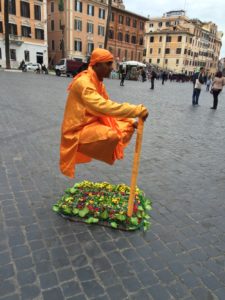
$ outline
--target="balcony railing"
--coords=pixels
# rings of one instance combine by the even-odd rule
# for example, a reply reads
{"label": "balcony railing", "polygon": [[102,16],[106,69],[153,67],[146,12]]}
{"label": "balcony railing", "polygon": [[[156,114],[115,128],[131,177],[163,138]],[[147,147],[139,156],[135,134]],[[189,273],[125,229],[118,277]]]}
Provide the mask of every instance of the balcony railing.
{"label": "balcony railing", "polygon": [[10,34],[9,37],[10,42],[15,44],[19,46],[23,43],[22,36],[21,36]]}

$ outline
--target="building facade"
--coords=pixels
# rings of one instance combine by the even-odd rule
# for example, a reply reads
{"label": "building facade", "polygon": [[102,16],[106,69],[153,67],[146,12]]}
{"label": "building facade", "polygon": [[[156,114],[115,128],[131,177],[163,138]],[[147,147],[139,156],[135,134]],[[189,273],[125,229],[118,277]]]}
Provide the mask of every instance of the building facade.
{"label": "building facade", "polygon": [[98,47],[103,48],[104,46],[105,32],[108,8],[106,0],[70,0],[64,1],[52,0],[48,0],[47,4],[48,18],[48,34],[49,56],[49,63],[52,65],[58,63],[61,58],[69,58],[87,61],[93,49]]}
{"label": "building facade", "polygon": [[208,73],[213,74],[217,71],[220,51],[222,44],[221,39],[223,34],[217,30],[217,26],[211,22],[202,22],[197,19],[190,19],[185,15],[185,11],[181,10],[182,11],[172,11],[165,14],[160,18],[152,18],[146,23],[146,27],[145,46],[146,44],[145,60],[151,64],[156,66],[162,69],[166,69],[175,73],[184,73],[190,75],[198,69],[203,66],[206,68]]}
{"label": "building facade", "polygon": [[136,14],[132,12],[125,10],[123,3],[123,1],[113,1],[111,16],[110,26],[108,40],[108,48],[112,53],[116,61],[116,67],[117,69],[120,62],[130,60],[141,61],[143,60],[144,44],[145,26],[145,22],[149,20],[142,16]]}
{"label": "building facade", "polygon": [[[10,42],[10,62],[12,68],[18,68],[21,61],[36,63],[42,63],[48,66],[47,35],[47,15],[46,0],[32,0],[28,1],[16,0],[9,0],[9,30],[10,34],[9,38]],[[5,38],[4,15],[4,0],[0,0],[0,66],[4,68],[6,66],[5,49]]]}

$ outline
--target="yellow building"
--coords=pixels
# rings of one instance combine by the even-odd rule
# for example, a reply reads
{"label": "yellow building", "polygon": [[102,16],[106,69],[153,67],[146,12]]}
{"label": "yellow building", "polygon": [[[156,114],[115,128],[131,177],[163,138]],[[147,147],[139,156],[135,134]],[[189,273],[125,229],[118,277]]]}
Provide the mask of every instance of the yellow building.
{"label": "yellow building", "polygon": [[211,22],[204,23],[197,19],[190,19],[185,15],[185,11],[181,10],[179,11],[172,11],[165,14],[160,18],[151,18],[146,24],[146,30],[145,43],[146,47],[145,60],[159,68],[178,73],[185,73],[189,75],[202,66],[206,67],[208,73],[213,74],[217,71],[220,51],[222,44],[221,39],[223,34],[217,30],[217,26]]}
{"label": "yellow building", "polygon": [[[10,52],[11,68],[17,68],[22,60],[27,62],[48,64],[47,41],[47,29],[46,0],[32,0],[28,1],[16,0],[9,0],[9,12]],[[5,51],[5,39],[4,16],[4,0],[0,0],[0,66],[4,68],[6,64]]]}
{"label": "yellow building", "polygon": [[48,24],[48,34],[49,56],[49,63],[53,65],[59,62],[60,58],[71,58],[86,61],[94,48],[100,47],[104,47],[105,32],[107,15],[108,8],[106,0],[69,0],[65,1],[53,0],[47,0]]}

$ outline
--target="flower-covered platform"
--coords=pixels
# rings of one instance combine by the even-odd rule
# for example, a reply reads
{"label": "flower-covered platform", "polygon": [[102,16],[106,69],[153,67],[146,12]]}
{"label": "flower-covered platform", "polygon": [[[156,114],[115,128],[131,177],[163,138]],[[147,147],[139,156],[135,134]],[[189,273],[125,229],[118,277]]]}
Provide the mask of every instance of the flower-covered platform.
{"label": "flower-covered platform", "polygon": [[147,199],[142,191],[136,187],[133,211],[132,217],[127,217],[128,202],[130,191],[130,187],[124,184],[114,185],[104,182],[103,183],[84,181],[80,183],[76,183],[72,188],[65,189],[65,193],[59,201],[53,206],[53,210],[62,216],[72,221],[81,221],[89,224],[93,223],[114,228],[125,230],[134,230],[142,228],[145,232],[150,226],[148,211],[151,210],[151,201]]}

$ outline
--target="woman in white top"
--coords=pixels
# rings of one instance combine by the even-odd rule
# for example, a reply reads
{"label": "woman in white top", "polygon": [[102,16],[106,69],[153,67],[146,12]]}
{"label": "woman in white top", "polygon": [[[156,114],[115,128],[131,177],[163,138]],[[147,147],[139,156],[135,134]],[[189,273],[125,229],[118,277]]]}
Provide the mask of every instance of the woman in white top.
{"label": "woman in white top", "polygon": [[213,101],[214,99],[213,105],[214,106],[210,108],[212,109],[217,109],[218,101],[218,96],[221,91],[222,91],[223,87],[225,84],[225,79],[222,75],[222,72],[218,71],[216,74],[212,84],[211,91],[213,95]]}

